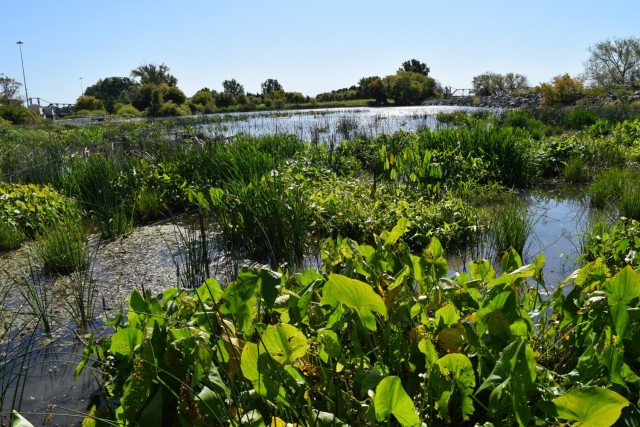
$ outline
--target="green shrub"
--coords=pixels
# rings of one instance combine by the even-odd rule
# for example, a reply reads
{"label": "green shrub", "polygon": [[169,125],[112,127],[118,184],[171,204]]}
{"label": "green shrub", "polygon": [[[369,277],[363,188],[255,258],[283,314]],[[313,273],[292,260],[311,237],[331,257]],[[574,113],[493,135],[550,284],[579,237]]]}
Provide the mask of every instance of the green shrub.
{"label": "green shrub", "polygon": [[41,119],[31,110],[21,105],[16,106],[8,104],[6,105],[0,105],[0,120],[11,122],[9,123],[20,125],[27,124],[31,125],[40,123]]}
{"label": "green shrub", "polygon": [[93,96],[81,96],[76,102],[75,107],[75,111],[79,112],[83,110],[92,111],[104,111],[105,109],[104,102],[101,100]]}
{"label": "green shrub", "polygon": [[592,111],[583,109],[575,109],[570,112],[567,116],[565,120],[568,127],[573,129],[580,130],[585,127],[590,126],[596,123],[598,119],[596,115]]}
{"label": "green shrub", "polygon": [[579,78],[572,78],[569,74],[565,74],[554,77],[551,83],[543,83],[536,89],[544,95],[541,103],[548,106],[565,105],[572,105],[585,94],[584,89],[583,80]]}
{"label": "green shrub", "polygon": [[78,208],[75,202],[47,186],[31,184],[0,183],[0,221],[13,226],[21,233],[30,238],[54,225],[67,220],[78,220],[80,216]]}
{"label": "green shrub", "polygon": [[121,104],[117,103],[114,107],[114,113],[118,116],[128,118],[139,117],[143,114],[131,104]]}

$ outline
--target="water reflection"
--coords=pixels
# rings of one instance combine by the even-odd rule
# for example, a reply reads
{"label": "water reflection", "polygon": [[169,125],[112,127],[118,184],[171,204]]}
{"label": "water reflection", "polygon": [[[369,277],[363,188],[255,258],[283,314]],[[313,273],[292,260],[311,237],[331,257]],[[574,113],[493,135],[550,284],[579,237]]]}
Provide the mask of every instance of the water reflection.
{"label": "water reflection", "polygon": [[[533,263],[538,255],[543,254],[545,258],[544,276],[548,290],[551,291],[577,268],[577,259],[581,253],[581,235],[585,233],[598,216],[598,212],[591,208],[584,191],[580,188],[557,187],[542,189],[522,196],[522,203],[526,204],[528,214],[532,221],[533,225],[531,233],[525,244],[523,252],[523,264]],[[461,252],[450,254],[448,259],[451,272],[467,270],[470,262],[479,257],[490,258],[496,258],[488,248],[472,248]],[[493,259],[493,265],[499,265],[499,259]]]}
{"label": "water reflection", "polygon": [[436,117],[438,113],[447,113],[455,111],[468,111],[487,110],[474,107],[432,106],[415,106],[413,107],[371,107],[338,109],[294,110],[283,112],[269,112],[235,113],[224,115],[230,119],[218,124],[206,124],[201,127],[211,136],[229,138],[240,133],[253,136],[283,134],[293,134],[303,141],[322,143],[335,143],[346,139],[361,138],[370,138],[384,133],[389,134],[399,131],[413,131],[423,128],[436,129],[441,126]]}

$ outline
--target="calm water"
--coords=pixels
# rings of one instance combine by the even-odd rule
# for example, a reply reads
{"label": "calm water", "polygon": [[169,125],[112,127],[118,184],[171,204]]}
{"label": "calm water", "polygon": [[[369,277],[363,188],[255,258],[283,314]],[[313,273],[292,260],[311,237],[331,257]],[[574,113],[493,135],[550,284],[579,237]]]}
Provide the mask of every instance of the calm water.
{"label": "calm water", "polygon": [[441,125],[436,118],[437,113],[459,111],[480,111],[485,109],[470,107],[436,106],[416,106],[412,107],[371,107],[338,109],[296,110],[281,112],[259,112],[226,114],[231,119],[216,125],[202,125],[209,134],[227,138],[240,133],[255,136],[263,135],[288,134],[296,135],[303,141],[323,142],[332,143],[356,137],[371,137],[385,133],[389,134],[399,131],[414,131],[421,128],[437,129]]}
{"label": "calm water", "polygon": [[[558,188],[550,187],[521,196],[522,203],[526,205],[529,216],[533,223],[533,229],[525,244],[523,252],[523,264],[533,263],[538,255],[543,254],[545,258],[544,276],[548,291],[552,291],[578,267],[576,260],[581,253],[580,248],[581,235],[587,231],[590,226],[598,216],[598,212],[589,207],[589,203],[582,189],[570,188]],[[452,272],[464,270],[477,254],[464,253],[466,254],[450,254],[448,260]],[[490,258],[485,253],[480,249],[481,257]],[[499,265],[499,260],[494,260],[493,265]]]}

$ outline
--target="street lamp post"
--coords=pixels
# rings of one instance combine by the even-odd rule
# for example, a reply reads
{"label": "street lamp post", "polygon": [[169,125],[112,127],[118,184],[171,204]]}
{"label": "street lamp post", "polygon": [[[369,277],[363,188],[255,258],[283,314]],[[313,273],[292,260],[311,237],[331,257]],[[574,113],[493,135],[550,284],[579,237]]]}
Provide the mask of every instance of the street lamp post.
{"label": "street lamp post", "polygon": [[24,67],[22,51],[21,46],[22,48],[23,42],[19,41],[16,43],[19,45],[21,60],[22,70],[23,74],[23,78],[25,90],[26,99],[25,101],[28,108],[29,105],[29,100],[25,74]]}
{"label": "street lamp post", "polygon": [[79,77],[80,82],[81,86],[81,96],[85,95],[84,94],[83,83],[83,78],[81,77]]}

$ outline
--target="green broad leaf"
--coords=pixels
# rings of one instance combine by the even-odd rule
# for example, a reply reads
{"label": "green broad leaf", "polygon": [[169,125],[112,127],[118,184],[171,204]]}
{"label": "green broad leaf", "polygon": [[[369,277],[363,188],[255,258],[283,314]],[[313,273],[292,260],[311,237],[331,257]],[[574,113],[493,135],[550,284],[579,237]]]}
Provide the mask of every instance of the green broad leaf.
{"label": "green broad leaf", "polygon": [[201,419],[203,425],[221,425],[225,423],[221,418],[221,414],[225,414],[225,420],[226,418],[226,408],[225,397],[218,394],[206,386],[203,386],[202,390],[198,394],[198,398],[196,401]]}
{"label": "green broad leaf", "polygon": [[503,397],[506,393],[511,396],[512,409],[520,426],[528,425],[531,419],[527,397],[530,392],[535,389],[536,369],[536,363],[533,351],[526,341],[520,340],[511,343],[504,350],[490,375],[477,390],[476,394],[486,390],[491,390],[489,401],[489,410],[492,414],[503,409]]}
{"label": "green broad leaf", "polygon": [[628,338],[628,329],[630,322],[630,316],[628,312],[628,305],[635,299],[640,297],[640,277],[628,264],[624,269],[620,270],[614,277],[604,283],[603,289],[607,297],[608,303],[611,309],[611,314],[615,327],[616,333],[622,337]]}
{"label": "green broad leaf", "polygon": [[410,221],[406,218],[400,218],[397,223],[391,231],[383,231],[380,236],[384,241],[385,245],[393,244],[406,233],[410,225]]}
{"label": "green broad leaf", "polygon": [[520,267],[493,280],[489,282],[487,286],[490,288],[499,285],[505,284],[510,285],[518,279],[533,276],[536,270],[535,264],[531,264],[524,266]]}
{"label": "green broad leaf", "polygon": [[203,284],[196,291],[197,295],[202,302],[210,305],[220,300],[224,293],[220,285],[217,280],[213,278],[210,278],[205,280]]}
{"label": "green broad leaf", "polygon": [[328,279],[323,288],[321,303],[335,307],[339,304],[346,306],[357,313],[360,319],[366,328],[370,330],[376,330],[376,320],[373,314],[375,311],[386,318],[387,314],[387,308],[382,298],[374,292],[371,286],[361,281],[337,274],[331,274]]}
{"label": "green broad leaf", "polygon": [[605,388],[593,387],[588,387],[581,389],[576,389],[563,396],[553,399],[558,418],[574,422],[578,422],[581,427],[604,427],[613,425],[619,418],[623,409],[629,405],[629,401],[614,391]]}
{"label": "green broad leaf", "polygon": [[[436,361],[435,365],[431,368],[430,383],[438,398],[434,407],[438,410],[439,417],[448,422],[450,421],[449,409],[453,410],[462,414],[464,420],[467,420],[474,411],[472,396],[475,385],[475,375],[472,364],[468,357],[463,354],[447,354]],[[453,395],[457,391],[460,408],[450,408],[450,402]]]}
{"label": "green broad leaf", "polygon": [[134,360],[132,372],[125,384],[121,401],[121,405],[123,408],[123,416],[131,423],[135,423],[139,413],[143,410],[147,401],[151,395],[152,389],[156,375],[156,366],[150,341],[146,340],[141,346],[140,351]]}
{"label": "green broad leaf", "polygon": [[257,344],[247,342],[243,348],[241,358],[241,369],[244,377],[253,383],[256,392],[261,396],[270,399],[275,398],[279,393],[281,379],[273,366],[273,362],[266,350],[259,348]]}
{"label": "green broad leaf", "polygon": [[262,335],[262,342],[273,359],[282,364],[291,363],[305,355],[308,349],[308,345],[307,340],[303,333],[293,326],[288,324],[269,325]]}
{"label": "green broad leaf", "polygon": [[255,317],[257,313],[256,303],[257,299],[256,294],[257,280],[252,274],[250,279],[246,273],[240,281],[240,274],[237,280],[233,282],[225,289],[221,311],[225,314],[230,314],[235,322],[242,332],[247,333],[251,333]]}
{"label": "green broad leaf", "polygon": [[25,418],[15,410],[12,410],[12,426],[15,427],[33,427],[35,426],[31,423]]}
{"label": "green broad leaf", "polygon": [[621,337],[628,338],[628,330],[630,322],[630,316],[628,310],[628,306],[632,301],[640,296],[640,276],[629,266],[621,270],[612,278],[606,281],[603,287],[604,292],[607,296],[608,303],[611,309],[611,316],[615,326],[616,333]]}
{"label": "green broad leaf", "polygon": [[438,353],[434,345],[430,339],[422,339],[418,344],[419,351],[425,355],[425,359],[428,370],[436,363],[439,357]]}
{"label": "green broad leaf", "polygon": [[447,327],[448,326],[456,325],[460,319],[461,316],[457,308],[452,304],[446,304],[435,312],[435,321],[436,325],[443,326]]}
{"label": "green broad leaf", "polygon": [[73,382],[75,382],[82,372],[87,363],[90,359],[90,357],[93,347],[93,337],[94,339],[93,333],[91,333],[87,344],[84,348],[82,352],[81,360],[78,364],[74,372]]}
{"label": "green broad leaf", "polygon": [[133,358],[135,348],[142,342],[143,334],[140,330],[129,327],[122,327],[111,338],[111,343],[110,350],[115,356],[123,358]]}
{"label": "green broad leaf", "polygon": [[148,305],[143,296],[134,288],[131,293],[129,301],[129,307],[128,320],[129,324],[133,327],[143,326],[145,325],[138,325],[139,323],[140,314],[147,313]]}
{"label": "green broad leaf", "polygon": [[479,280],[485,283],[488,283],[494,279],[496,274],[495,270],[489,261],[485,259],[479,259],[470,263],[469,267],[469,271],[471,278],[475,280]]}
{"label": "green broad leaf", "polygon": [[319,355],[325,364],[329,360],[328,357],[338,358],[342,352],[342,344],[340,343],[340,339],[336,332],[332,330],[328,329],[322,329],[317,332],[317,338],[320,343]]}
{"label": "green broad leaf", "polygon": [[502,271],[509,273],[522,267],[522,260],[520,256],[515,249],[511,248],[504,255],[501,261]]}
{"label": "green broad leaf", "polygon": [[422,266],[423,274],[431,277],[434,281],[442,277],[445,277],[448,271],[448,265],[444,257],[444,250],[441,244],[437,238],[433,237],[430,242],[429,246],[422,252]]}
{"label": "green broad leaf", "polygon": [[138,417],[137,424],[143,426],[157,426],[162,425],[163,413],[162,406],[163,408],[163,397],[162,390],[158,389],[153,398],[149,402],[143,409]]}
{"label": "green broad leaf", "polygon": [[402,386],[400,378],[396,376],[385,377],[377,386],[374,401],[375,412],[377,421],[385,421],[392,413],[402,426],[413,426],[419,424],[419,419],[411,399]]}

